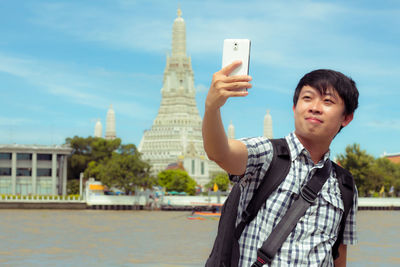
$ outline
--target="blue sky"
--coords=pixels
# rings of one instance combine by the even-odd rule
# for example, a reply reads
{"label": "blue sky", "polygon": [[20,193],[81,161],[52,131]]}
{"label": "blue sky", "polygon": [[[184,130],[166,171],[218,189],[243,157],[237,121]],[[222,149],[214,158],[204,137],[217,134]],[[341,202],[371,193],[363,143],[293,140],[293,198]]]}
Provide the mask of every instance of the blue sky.
{"label": "blue sky", "polygon": [[349,75],[356,81],[360,93],[359,106],[353,122],[336,137],[331,147],[333,156],[344,152],[346,145],[356,143],[376,157],[386,153],[400,152],[400,63],[400,1],[394,1],[219,1],[151,1],[57,1],[0,1],[0,143],[43,144],[63,144],[66,137],[93,135],[95,120],[100,118],[105,132],[105,120],[108,107],[112,104],[116,114],[116,130],[123,143],[139,144],[144,130],[150,128],[157,114],[161,98],[160,92],[167,55],[171,49],[171,32],[178,5],[181,7],[186,24],[187,38],[187,53],[192,58],[199,113],[203,116],[205,99],[212,75],[221,65],[223,38],[248,38],[252,40],[250,75],[254,78],[249,97],[229,100],[222,112],[226,128],[231,120],[236,127],[236,137],[263,135],[263,119],[267,109],[272,113],[274,137],[281,137],[293,130],[292,95],[297,82],[306,73],[317,68],[331,68]]}

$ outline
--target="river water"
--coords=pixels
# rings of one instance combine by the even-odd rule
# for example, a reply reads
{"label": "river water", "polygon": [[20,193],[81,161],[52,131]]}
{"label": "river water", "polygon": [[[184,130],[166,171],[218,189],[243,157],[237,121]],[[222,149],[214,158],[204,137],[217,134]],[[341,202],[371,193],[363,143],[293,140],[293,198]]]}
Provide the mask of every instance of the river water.
{"label": "river water", "polygon": [[[211,249],[216,232],[218,221],[210,219],[204,220],[190,220],[186,218],[191,212],[141,211],[60,210],[0,210],[0,266],[163,266],[203,266],[206,259]],[[350,246],[348,254],[348,266],[400,266],[400,211],[358,211],[359,242],[358,246]]]}

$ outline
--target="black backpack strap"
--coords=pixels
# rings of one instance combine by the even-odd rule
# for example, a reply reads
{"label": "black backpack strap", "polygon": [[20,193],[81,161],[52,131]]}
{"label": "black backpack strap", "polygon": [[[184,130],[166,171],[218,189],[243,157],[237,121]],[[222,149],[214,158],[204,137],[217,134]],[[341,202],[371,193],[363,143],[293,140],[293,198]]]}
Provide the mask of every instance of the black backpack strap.
{"label": "black backpack strap", "polygon": [[290,158],[290,153],[287,142],[284,138],[279,139],[270,139],[273,147],[273,157],[269,167],[266,173],[257,189],[245,210],[242,212],[241,221],[237,226],[235,230],[235,237],[238,241],[246,225],[250,223],[254,219],[262,205],[266,202],[266,200],[270,195],[282,182],[286,177],[289,171],[291,163]]}
{"label": "black backpack strap", "polygon": [[336,172],[336,176],[338,180],[340,190],[344,206],[344,212],[341,221],[337,240],[333,246],[332,251],[333,258],[336,259],[339,257],[338,249],[343,240],[343,235],[345,227],[347,217],[353,205],[353,201],[355,190],[355,183],[351,173],[333,162],[332,162]]}
{"label": "black backpack strap", "polygon": [[274,228],[257,252],[257,260],[253,263],[252,267],[260,267],[266,264],[270,264],[276,254],[292,231],[296,226],[300,218],[304,215],[307,210],[314,202],[331,173],[331,163],[328,159],[325,163],[323,168],[317,170],[309,181],[301,188],[300,193],[296,200],[291,205],[285,214]]}

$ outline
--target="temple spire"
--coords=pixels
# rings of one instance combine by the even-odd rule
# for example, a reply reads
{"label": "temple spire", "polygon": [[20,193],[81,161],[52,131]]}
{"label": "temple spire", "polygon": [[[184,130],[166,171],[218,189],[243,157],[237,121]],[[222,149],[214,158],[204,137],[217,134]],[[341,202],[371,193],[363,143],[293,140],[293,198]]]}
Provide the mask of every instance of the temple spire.
{"label": "temple spire", "polygon": [[161,90],[163,97],[169,94],[174,96],[179,95],[184,95],[190,97],[195,97],[194,76],[191,65],[191,60],[186,53],[186,35],[185,20],[181,17],[182,13],[180,8],[177,9],[177,18],[175,18],[172,29],[172,52],[170,56],[167,56],[167,62],[164,74],[163,86]]}
{"label": "temple spire", "polygon": [[177,12],[177,16],[178,16],[175,20],[173,26],[172,47],[172,57],[177,57],[181,56],[185,57],[186,55],[186,29],[184,19],[180,16],[182,16],[182,12],[180,8],[178,8]]}
{"label": "temple spire", "polygon": [[143,136],[138,148],[144,160],[148,160],[152,167],[152,174],[156,175],[160,172],[168,168],[169,164],[181,163],[190,176],[200,185],[206,185],[210,180],[210,174],[222,171],[214,162],[208,160],[203,145],[201,129],[202,121],[198,110],[195,96],[194,75],[191,65],[191,60],[186,54],[186,34],[185,25],[180,8],[178,8],[177,15],[173,23],[172,32],[172,54],[167,57],[162,89],[161,92],[162,97],[158,113],[150,129],[144,132]]}

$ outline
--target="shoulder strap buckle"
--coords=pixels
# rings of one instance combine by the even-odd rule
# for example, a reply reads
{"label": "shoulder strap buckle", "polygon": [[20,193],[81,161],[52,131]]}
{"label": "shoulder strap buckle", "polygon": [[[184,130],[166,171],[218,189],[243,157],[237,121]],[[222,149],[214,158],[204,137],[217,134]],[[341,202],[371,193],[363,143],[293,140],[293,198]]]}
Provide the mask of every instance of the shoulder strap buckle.
{"label": "shoulder strap buckle", "polygon": [[246,224],[250,222],[251,219],[251,215],[247,210],[243,210],[241,217],[242,217],[242,221],[246,223]]}
{"label": "shoulder strap buckle", "polygon": [[312,204],[315,202],[317,195],[317,193],[313,192],[311,188],[310,188],[307,183],[306,185],[304,185],[300,191],[300,194],[303,199],[309,203]]}

